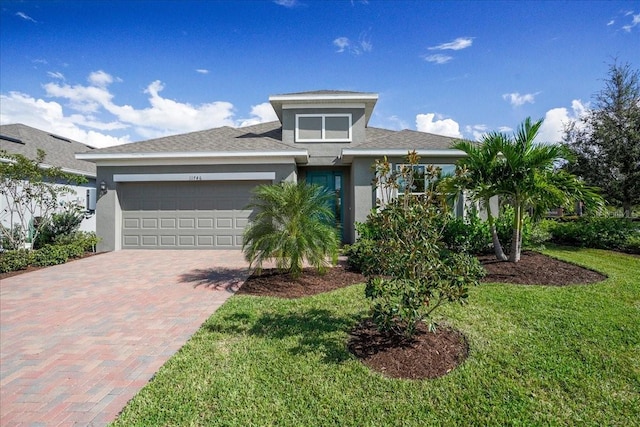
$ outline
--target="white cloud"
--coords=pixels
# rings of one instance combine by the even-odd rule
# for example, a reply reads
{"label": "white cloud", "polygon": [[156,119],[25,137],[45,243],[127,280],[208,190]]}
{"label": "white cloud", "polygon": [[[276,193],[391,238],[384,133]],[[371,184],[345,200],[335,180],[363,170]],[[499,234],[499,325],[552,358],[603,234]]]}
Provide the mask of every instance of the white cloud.
{"label": "white cloud", "polygon": [[205,69],[197,69],[195,70],[197,73],[204,74],[209,74],[209,70]]}
{"label": "white cloud", "polygon": [[37,23],[37,21],[23,12],[17,12],[15,15],[25,20],[30,21],[34,23]]}
{"label": "white cloud", "polygon": [[269,102],[265,102],[260,104],[252,106],[251,109],[251,118],[238,121],[238,127],[241,127],[278,120],[278,118],[272,106]]}
{"label": "white cloud", "polygon": [[473,38],[467,38],[460,37],[450,42],[427,48],[430,50],[459,50],[467,48],[471,46],[473,42]]}
{"label": "white cloud", "polygon": [[109,84],[118,80],[102,70],[89,74],[87,85],[72,85],[61,82],[49,82],[43,86],[47,97],[57,99],[51,100],[37,99],[27,94],[16,92],[1,95],[0,124],[21,123],[40,129],[58,134],[98,147],[116,145],[133,141],[218,127],[244,125],[276,120],[276,116],[269,102],[252,106],[250,119],[235,119],[235,107],[229,102],[219,101],[195,105],[162,97],[163,83],[159,81],[151,82],[144,92],[147,96],[148,106],[144,108],[136,108],[130,105],[119,105],[114,102],[114,94],[110,91]]}
{"label": "white cloud", "polygon": [[428,62],[432,62],[438,64],[444,64],[452,60],[454,58],[451,56],[440,54],[434,54],[432,55],[425,55],[424,54],[423,59]]}
{"label": "white cloud", "polygon": [[513,128],[506,126],[500,126],[498,129],[499,132],[505,133],[512,132],[513,130]]}
{"label": "white cloud", "polygon": [[[632,22],[629,24],[622,27],[626,32],[631,32],[632,28],[640,24],[640,14],[634,15],[633,16],[631,11],[632,18]],[[626,14],[629,15],[629,13]]]}
{"label": "white cloud", "polygon": [[418,114],[416,117],[416,128],[418,131],[453,137],[458,138],[462,138],[459,128],[459,124],[450,118],[445,119],[441,115],[434,113],[429,113],[425,114]]}
{"label": "white cloud", "polygon": [[339,37],[333,40],[333,44],[338,48],[337,52],[339,53],[348,52],[354,55],[359,55],[363,53],[370,52],[372,51],[373,46],[370,40],[370,38],[367,32],[364,32],[360,34],[357,42],[353,42],[347,37]]}
{"label": "white cloud", "polygon": [[350,44],[349,38],[345,37],[340,37],[335,39],[334,38],[333,44],[338,48],[337,52],[340,53],[344,52],[345,50],[349,48]]}
{"label": "white cloud", "polygon": [[465,128],[466,133],[472,136],[473,139],[477,141],[481,140],[482,138],[486,133],[488,129],[488,126],[484,124],[478,124],[476,125],[467,125]]}
{"label": "white cloud", "polygon": [[49,77],[57,79],[64,80],[65,78],[63,74],[59,72],[52,72],[51,71],[47,72],[47,74]]}
{"label": "white cloud", "polygon": [[615,24],[615,20],[611,19],[613,20],[611,20],[605,25],[610,26]]}
{"label": "white cloud", "polygon": [[111,75],[101,70],[93,72],[89,75],[88,80],[92,85],[100,87],[105,87],[112,83],[113,83],[114,79]]}
{"label": "white cloud", "polygon": [[274,0],[274,3],[280,6],[291,8],[297,5],[299,1],[295,0]]}
{"label": "white cloud", "polygon": [[583,104],[581,100],[572,100],[571,111],[564,107],[554,108],[546,112],[544,120],[537,137],[535,141],[542,143],[557,143],[562,141],[565,126],[571,122],[581,118],[586,114],[588,105]]}
{"label": "white cloud", "polygon": [[[77,123],[85,119],[77,116],[65,116],[61,105],[55,101],[49,102],[40,99],[36,99],[28,95],[17,92],[11,92],[7,95],[0,95],[0,102],[3,106],[0,115],[0,124],[20,123],[70,138],[98,148],[131,142],[130,136],[116,137],[92,130],[82,130]],[[116,129],[123,124],[112,124],[111,128]],[[108,128],[107,124],[101,125]],[[87,126],[92,123],[88,122]]]}
{"label": "white cloud", "polygon": [[518,107],[524,105],[525,103],[529,103],[533,104],[535,101],[535,96],[539,93],[531,94],[532,93],[522,95],[517,92],[506,94],[502,95],[503,99],[508,100],[513,107]]}

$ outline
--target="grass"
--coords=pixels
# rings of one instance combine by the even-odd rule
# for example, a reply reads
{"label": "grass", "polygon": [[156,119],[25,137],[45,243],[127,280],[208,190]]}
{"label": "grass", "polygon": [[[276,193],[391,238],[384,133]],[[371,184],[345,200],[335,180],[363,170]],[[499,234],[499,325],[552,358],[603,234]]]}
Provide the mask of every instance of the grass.
{"label": "grass", "polygon": [[368,370],[345,349],[349,330],[368,313],[362,284],[297,301],[236,295],[227,301],[174,357],[165,364],[150,383],[128,404],[114,425],[161,425],[288,426],[317,425],[363,426],[399,425],[408,426],[443,425],[538,425],[623,426],[640,425],[640,257],[599,250],[554,248],[545,251],[548,255],[593,268],[610,276],[605,282],[583,286],[555,287],[484,284],[471,290],[468,306],[448,306],[441,312],[442,320],[466,334],[471,348],[468,360],[448,375],[437,380],[412,381],[389,379]]}

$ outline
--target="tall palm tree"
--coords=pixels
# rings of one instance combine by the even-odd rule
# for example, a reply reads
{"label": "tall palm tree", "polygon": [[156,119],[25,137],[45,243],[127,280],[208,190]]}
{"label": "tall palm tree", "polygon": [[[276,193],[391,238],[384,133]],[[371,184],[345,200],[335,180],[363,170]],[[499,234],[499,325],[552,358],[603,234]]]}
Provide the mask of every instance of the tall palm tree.
{"label": "tall palm tree", "polygon": [[278,269],[289,272],[292,276],[297,277],[302,273],[304,260],[321,271],[329,264],[328,258],[335,262],[339,245],[339,239],[334,215],[330,202],[333,195],[317,185],[312,185],[302,181],[297,183],[287,182],[271,185],[260,185],[254,191],[254,201],[247,207],[256,209],[255,217],[245,230],[243,237],[243,249],[246,259],[260,270],[264,261],[275,260]]}
{"label": "tall palm tree", "polygon": [[487,220],[489,224],[496,258],[502,261],[506,261],[507,257],[504,253],[502,246],[499,240],[490,203],[491,198],[498,195],[497,178],[496,174],[499,170],[498,165],[498,159],[501,147],[507,137],[503,133],[491,132],[484,135],[480,144],[467,141],[458,141],[453,148],[466,152],[466,157],[458,161],[458,173],[449,182],[449,188],[457,188],[458,192],[465,189],[472,200],[480,202],[487,212]]}
{"label": "tall palm tree", "polygon": [[602,200],[595,192],[593,188],[587,186],[576,177],[567,173],[558,173],[554,170],[557,164],[570,155],[564,146],[553,144],[535,144],[535,140],[544,119],[534,122],[528,117],[518,128],[513,137],[503,139],[499,145],[500,156],[494,176],[497,193],[507,198],[507,202],[514,208],[513,229],[509,261],[516,262],[520,260],[525,209],[529,207],[538,212],[551,206],[566,206],[581,200],[590,205],[602,205]]}

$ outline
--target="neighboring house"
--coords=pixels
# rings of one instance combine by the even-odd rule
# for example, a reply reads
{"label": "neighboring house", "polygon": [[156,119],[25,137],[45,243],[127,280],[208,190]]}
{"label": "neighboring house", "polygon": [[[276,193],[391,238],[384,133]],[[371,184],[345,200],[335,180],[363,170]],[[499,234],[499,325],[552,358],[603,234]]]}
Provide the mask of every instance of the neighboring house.
{"label": "neighboring house", "polygon": [[[77,186],[70,186],[76,194],[69,194],[61,198],[60,203],[75,202],[86,208],[85,217],[79,230],[96,232],[96,224],[94,208],[87,196],[93,194],[95,201],[96,187],[96,168],[94,163],[76,159],[76,153],[83,153],[94,149],[82,143],[21,124],[0,125],[0,149],[11,154],[19,154],[31,159],[36,159],[38,148],[46,153],[43,163],[44,167],[60,167],[63,171],[87,178],[87,183]],[[5,195],[0,196],[0,221],[4,226],[9,227],[13,225]],[[8,160],[0,158],[0,162]]]}
{"label": "neighboring house", "polygon": [[144,141],[86,152],[76,155],[78,159],[95,162],[97,166],[97,181],[102,188],[97,204],[97,233],[102,239],[98,250],[111,250],[145,248],[164,249],[241,248],[243,231],[253,213],[245,208],[250,201],[252,188],[260,184],[302,180],[320,184],[335,194],[335,210],[346,244],[356,239],[355,223],[365,221],[376,200],[377,192],[372,185],[374,160],[387,156],[396,168],[401,163],[409,150],[416,150],[422,158],[421,164],[438,164],[448,171],[453,170],[453,163],[465,153],[451,149],[453,138],[409,130],[395,131],[367,126],[379,95],[372,93],[333,91],[315,91],[271,96],[270,100],[279,121],[238,128],[224,127]]}

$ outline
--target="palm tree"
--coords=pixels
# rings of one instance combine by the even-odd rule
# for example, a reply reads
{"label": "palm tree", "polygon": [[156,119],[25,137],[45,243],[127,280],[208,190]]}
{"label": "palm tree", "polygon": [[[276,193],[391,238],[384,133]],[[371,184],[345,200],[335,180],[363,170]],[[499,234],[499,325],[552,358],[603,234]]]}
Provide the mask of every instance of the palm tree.
{"label": "palm tree", "polygon": [[450,188],[457,187],[458,192],[466,189],[472,200],[479,202],[486,209],[488,222],[490,227],[494,250],[497,260],[506,261],[507,257],[504,253],[502,246],[499,240],[493,214],[491,210],[490,199],[498,194],[496,173],[498,172],[498,158],[501,146],[507,138],[503,133],[491,132],[484,135],[480,144],[467,141],[458,141],[453,148],[466,152],[466,157],[458,161],[458,173],[449,182]]}
{"label": "palm tree", "polygon": [[339,239],[333,211],[330,207],[330,202],[333,195],[317,185],[312,185],[302,181],[298,183],[287,182],[271,185],[260,185],[254,191],[254,201],[247,207],[256,209],[255,217],[244,232],[243,249],[246,259],[260,270],[264,261],[275,260],[277,268],[282,271],[288,271],[293,277],[297,277],[302,273],[304,260],[321,271],[328,266],[328,257],[335,263],[339,244]]}
{"label": "palm tree", "polygon": [[529,207],[538,212],[551,206],[566,206],[581,200],[588,205],[602,205],[602,199],[595,192],[593,188],[587,186],[576,177],[567,173],[558,173],[553,169],[570,155],[564,146],[552,144],[536,144],[534,141],[544,120],[542,119],[534,123],[528,117],[518,128],[513,138],[504,138],[498,146],[500,154],[494,176],[497,193],[506,197],[508,203],[514,208],[513,231],[509,261],[516,262],[520,260],[525,209]]}

